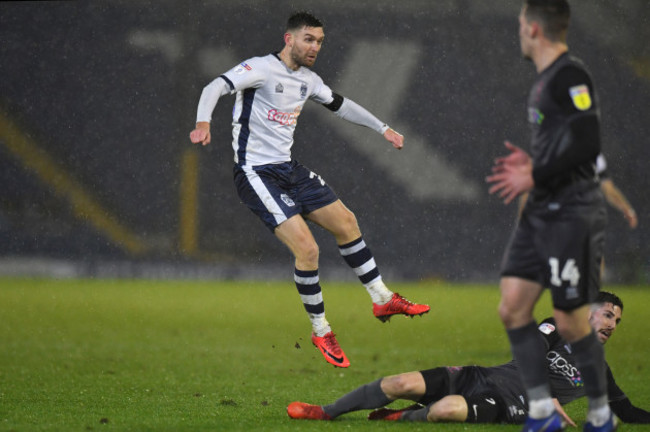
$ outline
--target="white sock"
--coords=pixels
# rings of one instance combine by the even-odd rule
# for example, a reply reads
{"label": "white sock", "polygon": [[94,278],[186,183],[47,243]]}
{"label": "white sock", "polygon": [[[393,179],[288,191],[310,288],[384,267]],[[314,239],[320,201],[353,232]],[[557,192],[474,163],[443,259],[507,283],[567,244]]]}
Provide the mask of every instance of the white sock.
{"label": "white sock", "polygon": [[331,328],[325,316],[320,314],[318,315],[309,314],[309,317],[312,324],[313,333],[318,337],[322,337],[327,333],[331,332]]}
{"label": "white sock", "polygon": [[383,282],[381,278],[380,278],[364,286],[371,297],[373,303],[381,305],[385,304],[390,301],[393,295],[393,292],[389,290]]}
{"label": "white sock", "polygon": [[529,403],[529,414],[530,418],[537,419],[548,417],[554,412],[555,408],[552,400],[549,396],[549,398],[545,398],[531,401]]}
{"label": "white sock", "polygon": [[595,427],[599,427],[605,424],[608,420],[610,416],[610,408],[608,404],[596,409],[590,409],[587,415],[587,421],[591,423]]}

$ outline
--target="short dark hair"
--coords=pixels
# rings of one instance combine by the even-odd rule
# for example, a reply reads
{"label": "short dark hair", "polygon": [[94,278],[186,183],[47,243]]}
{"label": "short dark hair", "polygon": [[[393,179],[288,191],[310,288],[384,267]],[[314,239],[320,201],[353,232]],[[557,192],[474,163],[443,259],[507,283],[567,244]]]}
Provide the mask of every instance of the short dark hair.
{"label": "short dark hair", "polygon": [[322,21],[317,18],[312,14],[308,12],[304,11],[300,11],[292,14],[288,19],[286,27],[286,31],[292,31],[301,29],[304,27],[324,27]]}
{"label": "short dark hair", "polygon": [[623,303],[621,299],[616,295],[612,293],[605,291],[600,291],[595,299],[594,303],[598,304],[611,303],[616,306],[618,306],[623,312]]}
{"label": "short dark hair", "polygon": [[541,25],[547,38],[554,41],[559,41],[564,39],[569,26],[570,14],[570,7],[567,0],[525,0],[525,16],[528,21],[538,21]]}

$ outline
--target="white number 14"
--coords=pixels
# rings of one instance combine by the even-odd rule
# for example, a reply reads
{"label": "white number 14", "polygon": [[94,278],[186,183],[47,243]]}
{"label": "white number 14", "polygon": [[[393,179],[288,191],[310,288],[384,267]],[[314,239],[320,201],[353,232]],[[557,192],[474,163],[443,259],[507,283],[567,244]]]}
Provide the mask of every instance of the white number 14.
{"label": "white number 14", "polygon": [[549,263],[551,271],[551,277],[550,282],[555,286],[561,286],[563,281],[568,281],[571,286],[577,286],[580,279],[580,273],[575,264],[575,259],[569,259],[568,258],[560,274],[560,263],[558,259],[554,257],[549,258]]}

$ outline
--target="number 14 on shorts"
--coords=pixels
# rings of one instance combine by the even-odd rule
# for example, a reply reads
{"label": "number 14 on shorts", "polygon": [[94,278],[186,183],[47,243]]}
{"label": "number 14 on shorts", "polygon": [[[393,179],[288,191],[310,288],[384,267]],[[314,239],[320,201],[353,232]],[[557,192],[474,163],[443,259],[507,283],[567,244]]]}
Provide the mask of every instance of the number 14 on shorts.
{"label": "number 14 on shorts", "polygon": [[563,282],[569,282],[570,287],[575,287],[578,285],[580,278],[580,274],[574,258],[567,259],[560,272],[560,260],[554,257],[550,257],[549,260],[550,271],[551,271],[550,283],[555,286],[559,287],[563,286]]}

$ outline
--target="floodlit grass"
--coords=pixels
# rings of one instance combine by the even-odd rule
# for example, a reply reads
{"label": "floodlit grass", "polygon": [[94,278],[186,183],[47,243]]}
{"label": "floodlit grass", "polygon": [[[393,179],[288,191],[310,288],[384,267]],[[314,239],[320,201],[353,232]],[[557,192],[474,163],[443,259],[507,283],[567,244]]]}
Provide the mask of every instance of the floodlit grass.
{"label": "floodlit grass", "polygon": [[[472,364],[493,365],[510,360],[509,347],[496,312],[499,294],[496,284],[489,286],[425,283],[392,285],[393,289],[411,299],[431,304],[432,312],[421,318],[396,317],[385,325],[372,317],[370,299],[363,288],[355,284],[323,284],[328,319],[352,364],[346,371],[328,366],[309,340],[310,326],[292,282],[227,282],[0,279],[0,431],[220,431],[371,430],[375,431],[432,430],[433,425],[366,421],[367,411],[343,416],[333,422],[293,421],[286,416],[286,405],[295,400],[326,404],[361,384],[385,375],[437,366]],[[639,287],[612,288],[626,303],[622,325],[607,346],[607,357],[618,382],[635,404],[650,410],[648,357],[650,353],[650,330],[646,312],[650,309],[650,291]],[[434,426],[436,430],[458,431],[520,430],[515,426],[447,424]],[[581,422],[584,416],[584,401],[568,405],[567,412]],[[540,320],[550,312],[549,298],[546,294],[537,309]],[[625,425],[625,430],[643,429]]]}

